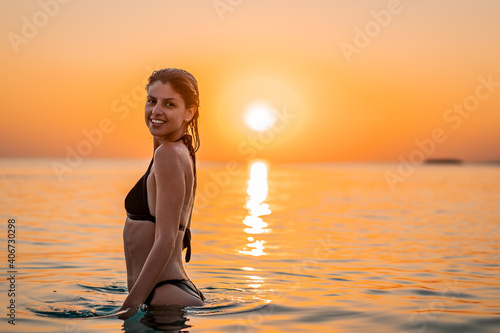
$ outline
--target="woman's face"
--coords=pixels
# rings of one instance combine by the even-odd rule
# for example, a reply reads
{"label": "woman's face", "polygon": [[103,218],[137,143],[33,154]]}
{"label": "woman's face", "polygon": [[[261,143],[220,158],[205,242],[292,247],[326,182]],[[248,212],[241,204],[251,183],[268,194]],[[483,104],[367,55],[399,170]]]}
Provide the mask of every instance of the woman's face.
{"label": "woman's face", "polygon": [[166,141],[174,141],[181,137],[185,131],[187,124],[191,119],[194,112],[194,107],[186,109],[184,101],[180,95],[172,89],[170,83],[165,84],[160,81],[157,81],[149,86],[147,99],[145,107],[145,121],[152,135]]}

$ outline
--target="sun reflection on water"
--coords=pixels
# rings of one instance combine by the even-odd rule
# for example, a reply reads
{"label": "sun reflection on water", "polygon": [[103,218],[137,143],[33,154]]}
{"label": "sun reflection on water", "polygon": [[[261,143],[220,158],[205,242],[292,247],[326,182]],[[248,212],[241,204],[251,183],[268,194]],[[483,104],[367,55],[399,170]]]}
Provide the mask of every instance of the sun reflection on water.
{"label": "sun reflection on water", "polygon": [[268,204],[263,202],[266,200],[268,192],[268,184],[267,180],[268,168],[265,162],[261,161],[256,161],[251,164],[250,169],[250,176],[248,182],[247,194],[248,194],[247,200],[245,207],[248,211],[248,215],[244,218],[243,223],[248,227],[243,230],[248,234],[253,235],[248,237],[247,239],[250,243],[242,250],[238,252],[240,253],[256,256],[265,255],[265,241],[255,239],[256,235],[272,231],[268,228],[268,224],[260,216],[269,215],[271,211]]}

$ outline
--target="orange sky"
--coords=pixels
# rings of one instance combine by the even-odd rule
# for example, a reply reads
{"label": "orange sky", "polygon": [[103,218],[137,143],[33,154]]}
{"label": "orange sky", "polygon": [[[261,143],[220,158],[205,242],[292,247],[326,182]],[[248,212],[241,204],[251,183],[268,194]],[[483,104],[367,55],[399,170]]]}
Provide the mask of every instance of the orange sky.
{"label": "orange sky", "polygon": [[[152,152],[152,140],[143,121],[143,81],[153,68],[176,67],[187,69],[198,78],[201,98],[201,145],[198,158],[204,160],[243,160],[255,157],[278,162],[341,161],[396,161],[419,149],[416,141],[429,143],[436,128],[443,130],[445,139],[435,143],[430,157],[456,157],[471,161],[500,159],[500,42],[498,38],[500,2],[463,0],[420,1],[238,1],[216,0],[190,1],[83,1],[42,0],[38,1],[0,1],[1,49],[0,156],[63,156],[79,149],[90,157],[149,157]],[[277,120],[281,126],[260,134],[249,129],[243,124],[243,110],[255,100],[265,100],[285,116]],[[93,133],[93,142],[84,133]],[[465,103],[461,112],[453,111]]]}

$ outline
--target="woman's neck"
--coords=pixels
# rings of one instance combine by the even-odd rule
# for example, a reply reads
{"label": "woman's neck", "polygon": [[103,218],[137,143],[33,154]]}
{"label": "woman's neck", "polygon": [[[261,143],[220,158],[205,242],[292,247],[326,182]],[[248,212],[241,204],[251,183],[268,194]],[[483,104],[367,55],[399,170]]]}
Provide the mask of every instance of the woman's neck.
{"label": "woman's neck", "polygon": [[154,147],[154,151],[163,143],[168,141],[171,142],[175,142],[181,139],[184,135],[184,133],[178,135],[171,140],[166,138],[157,137],[153,137]]}

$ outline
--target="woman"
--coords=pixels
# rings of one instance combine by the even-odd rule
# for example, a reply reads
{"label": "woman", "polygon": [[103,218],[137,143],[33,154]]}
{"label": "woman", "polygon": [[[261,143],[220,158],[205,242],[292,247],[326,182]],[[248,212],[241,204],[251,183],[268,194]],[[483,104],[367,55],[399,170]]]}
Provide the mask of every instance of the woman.
{"label": "woman", "polygon": [[127,195],[125,202],[127,217],[123,233],[124,245],[127,273],[127,281],[129,293],[120,310],[136,307],[142,304],[151,305],[163,305],[200,306],[204,304],[204,298],[202,294],[189,279],[182,263],[182,250],[187,247],[186,262],[190,260],[190,224],[196,186],[196,176],[195,153],[199,146],[198,124],[199,110],[199,93],[196,79],[189,72],[179,69],[168,68],[153,72],[146,87],[147,97],[145,108],[145,121],[154,139],[154,154],[147,171]]}

